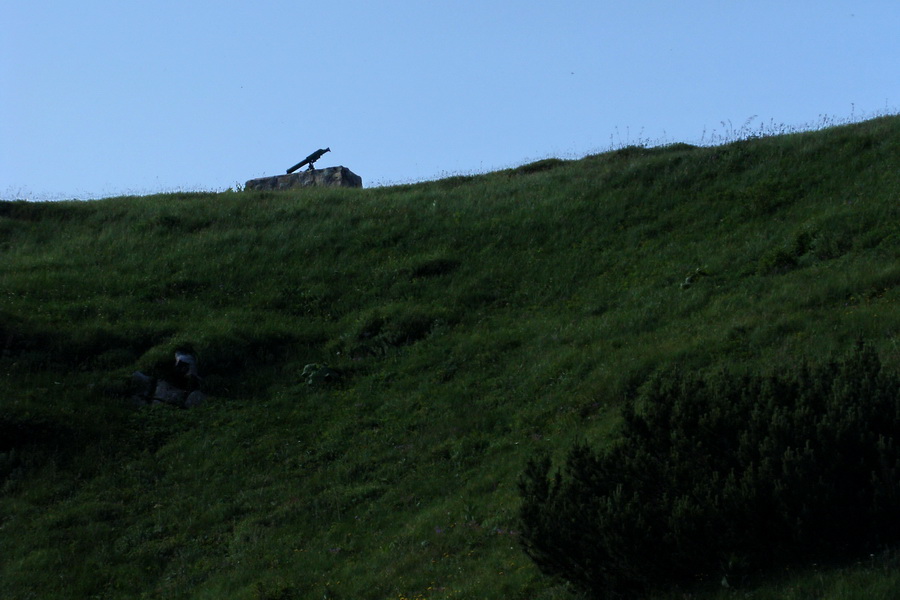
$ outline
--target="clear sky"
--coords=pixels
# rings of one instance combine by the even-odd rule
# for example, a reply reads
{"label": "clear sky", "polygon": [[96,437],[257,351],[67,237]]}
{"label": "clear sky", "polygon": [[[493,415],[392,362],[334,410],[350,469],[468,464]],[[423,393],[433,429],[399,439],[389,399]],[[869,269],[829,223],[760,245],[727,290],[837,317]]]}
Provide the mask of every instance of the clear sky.
{"label": "clear sky", "polygon": [[0,0],[0,199],[89,198],[186,190],[223,190],[252,178],[280,174],[320,146],[332,148],[315,166],[344,165],[362,177],[365,187],[492,171],[548,157],[575,158],[632,143],[705,142],[743,127],[803,126],[898,112],[900,101],[900,3],[896,0],[557,0],[336,0],[319,2],[276,0]]}

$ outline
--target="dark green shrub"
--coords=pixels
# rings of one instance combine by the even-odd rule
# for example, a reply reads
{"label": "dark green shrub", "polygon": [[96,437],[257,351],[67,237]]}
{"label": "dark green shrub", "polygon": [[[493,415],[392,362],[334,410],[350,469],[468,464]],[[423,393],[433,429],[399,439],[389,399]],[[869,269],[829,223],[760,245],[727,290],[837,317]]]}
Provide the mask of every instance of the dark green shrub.
{"label": "dark green shrub", "polygon": [[875,351],[860,346],[843,360],[816,367],[802,365],[770,375],[739,376],[725,372],[703,378],[674,370],[654,377],[643,389],[635,406],[626,410],[621,440],[605,454],[582,446],[573,447],[561,469],[551,477],[548,458],[531,460],[521,481],[523,542],[526,552],[545,573],[562,577],[595,596],[620,597],[647,589],[750,574],[783,565],[848,556],[900,540],[900,440],[900,379],[883,371]]}

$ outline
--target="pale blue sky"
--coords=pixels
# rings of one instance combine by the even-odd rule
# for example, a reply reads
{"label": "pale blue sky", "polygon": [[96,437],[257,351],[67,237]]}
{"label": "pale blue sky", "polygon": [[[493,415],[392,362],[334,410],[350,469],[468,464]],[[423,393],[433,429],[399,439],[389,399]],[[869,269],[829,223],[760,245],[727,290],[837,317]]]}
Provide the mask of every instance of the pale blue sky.
{"label": "pale blue sky", "polygon": [[828,119],[846,119],[898,112],[900,97],[900,1],[858,0],[500,1],[384,0],[323,2],[272,0],[202,2],[187,0],[0,0],[0,199],[90,198],[182,190],[222,190],[251,178],[280,174],[318,147],[332,148],[316,166],[344,165],[361,176],[366,187],[502,169],[550,156],[574,158],[630,143],[702,142],[752,120],[753,128],[777,123],[801,128]]}

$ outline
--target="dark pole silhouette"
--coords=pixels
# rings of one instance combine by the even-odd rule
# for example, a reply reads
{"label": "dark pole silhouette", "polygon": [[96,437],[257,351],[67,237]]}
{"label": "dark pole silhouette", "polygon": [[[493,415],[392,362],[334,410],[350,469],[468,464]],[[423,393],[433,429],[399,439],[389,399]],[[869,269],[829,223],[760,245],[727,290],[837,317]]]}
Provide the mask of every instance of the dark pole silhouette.
{"label": "dark pole silhouette", "polygon": [[311,154],[302,161],[287,170],[287,174],[291,174],[299,169],[303,166],[309,164],[309,170],[313,170],[313,164],[325,153],[330,151],[330,148],[326,148],[324,149],[320,149],[315,152]]}

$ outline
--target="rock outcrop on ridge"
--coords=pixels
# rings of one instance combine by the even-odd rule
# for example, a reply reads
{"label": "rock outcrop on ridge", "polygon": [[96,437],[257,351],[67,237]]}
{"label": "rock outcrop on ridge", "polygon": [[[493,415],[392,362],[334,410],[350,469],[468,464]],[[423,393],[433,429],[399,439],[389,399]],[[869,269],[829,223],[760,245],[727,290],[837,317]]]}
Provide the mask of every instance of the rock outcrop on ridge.
{"label": "rock outcrop on ridge", "polygon": [[320,169],[305,170],[289,174],[253,179],[247,181],[244,189],[257,191],[290,189],[310,187],[339,187],[362,188],[362,178],[343,166],[337,166]]}

